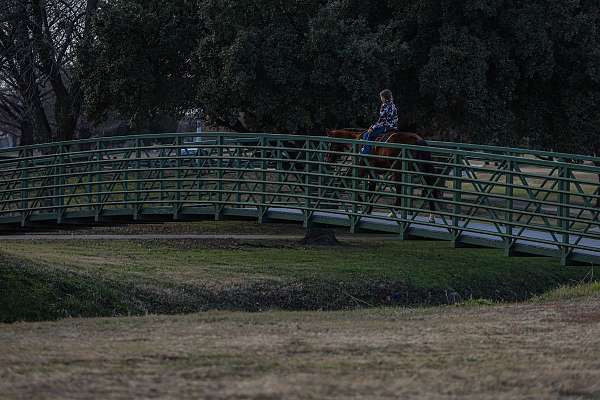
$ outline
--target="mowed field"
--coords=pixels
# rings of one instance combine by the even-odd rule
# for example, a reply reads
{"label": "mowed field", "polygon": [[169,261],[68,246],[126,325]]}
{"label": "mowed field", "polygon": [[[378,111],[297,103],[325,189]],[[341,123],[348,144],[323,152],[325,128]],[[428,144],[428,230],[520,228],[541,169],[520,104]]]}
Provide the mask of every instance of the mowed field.
{"label": "mowed field", "polygon": [[[0,241],[0,320],[11,323],[0,323],[0,399],[438,399],[600,399],[600,284],[594,282],[593,268],[562,268],[556,260],[541,258],[505,258],[501,251],[485,249],[454,249],[446,242],[378,240],[344,238],[338,246],[305,246],[291,240],[122,240]],[[202,222],[192,223],[101,228],[61,232],[69,235],[102,234],[245,234],[302,235],[302,229],[294,225],[264,225]]]}
{"label": "mowed field", "polygon": [[2,399],[151,399],[448,399],[599,399],[600,392],[600,287],[585,287],[583,297],[563,299],[556,293],[534,302],[493,306],[449,306],[433,308],[389,308],[334,312],[276,312],[254,313],[211,312],[181,316],[155,316],[103,319],[71,319],[54,322],[0,325],[0,391]]}

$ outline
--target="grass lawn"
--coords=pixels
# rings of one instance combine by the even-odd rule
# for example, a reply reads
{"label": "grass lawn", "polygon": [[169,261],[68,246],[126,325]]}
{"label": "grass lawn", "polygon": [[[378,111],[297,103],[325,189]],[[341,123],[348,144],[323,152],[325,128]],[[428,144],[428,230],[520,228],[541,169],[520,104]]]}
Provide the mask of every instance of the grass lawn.
{"label": "grass lawn", "polygon": [[506,258],[500,250],[488,249],[454,249],[449,242],[425,241],[386,241],[378,243],[349,242],[337,247],[303,247],[293,243],[275,242],[229,241],[228,242],[184,240],[176,241],[159,240],[155,241],[110,241],[10,242],[0,243],[0,252],[34,262],[116,279],[136,279],[158,282],[189,283],[211,281],[270,279],[321,279],[352,280],[364,278],[371,279],[388,279],[409,281],[420,287],[450,287],[457,288],[483,278],[490,281],[523,280],[544,276],[569,277],[575,280],[581,277],[582,269],[561,268],[558,260],[543,258]]}
{"label": "grass lawn", "polygon": [[524,300],[564,284],[578,283],[590,269],[560,267],[558,260],[542,258],[505,258],[500,250],[480,249],[454,249],[448,242],[415,241],[347,242],[335,247],[304,247],[292,242],[158,240],[154,241],[63,241],[41,242],[24,241],[0,243],[0,321],[53,319],[68,316],[103,316],[154,313],[177,313],[213,309],[249,310],[284,309],[296,310],[333,309],[373,306],[446,304],[473,299],[512,301]]}

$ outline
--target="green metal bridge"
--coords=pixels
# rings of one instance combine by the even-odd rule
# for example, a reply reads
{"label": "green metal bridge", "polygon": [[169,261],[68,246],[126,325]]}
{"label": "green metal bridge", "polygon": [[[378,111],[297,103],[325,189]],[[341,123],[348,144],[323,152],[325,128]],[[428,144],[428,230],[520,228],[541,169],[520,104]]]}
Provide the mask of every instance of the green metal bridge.
{"label": "green metal bridge", "polygon": [[[9,231],[76,223],[83,223],[228,218],[293,221],[346,227],[352,232],[364,230],[397,234],[402,240],[417,237],[452,241],[457,246],[479,246],[504,249],[507,256],[526,254],[560,258],[563,264],[595,264],[600,262],[600,158],[499,147],[440,142],[430,142],[430,147],[384,144],[379,145],[398,148],[401,155],[392,169],[376,171],[369,166],[368,157],[358,155],[361,141],[291,135],[206,133],[201,142],[193,141],[197,134],[142,135],[44,144],[0,151],[0,230]],[[433,171],[436,183],[428,185],[415,157],[416,152],[431,151]],[[325,162],[334,142],[346,145],[335,164]],[[432,222],[425,203],[434,200],[438,208]],[[443,195],[435,200],[430,194],[436,187]],[[368,176],[361,179],[361,169],[368,169]],[[399,171],[400,182],[392,180]],[[375,182],[374,189],[368,186],[369,181]]]}

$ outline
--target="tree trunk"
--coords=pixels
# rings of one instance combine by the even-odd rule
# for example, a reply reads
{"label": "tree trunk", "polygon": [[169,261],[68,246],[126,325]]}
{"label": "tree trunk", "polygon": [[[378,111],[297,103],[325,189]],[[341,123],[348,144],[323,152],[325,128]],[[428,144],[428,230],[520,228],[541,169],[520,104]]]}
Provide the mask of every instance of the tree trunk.
{"label": "tree trunk", "polygon": [[34,136],[33,125],[30,119],[25,116],[21,122],[21,137],[19,145],[23,146],[30,145],[34,144]]}
{"label": "tree trunk", "polygon": [[56,137],[59,140],[73,140],[79,116],[76,112],[73,106],[74,100],[63,86],[64,91],[55,91],[56,98],[55,109],[55,119],[57,124]]}
{"label": "tree trunk", "polygon": [[[32,0],[33,26],[34,41],[40,58],[40,69],[48,78],[54,92],[56,100],[54,112],[57,126],[56,138],[60,140],[70,140],[74,138],[81,110],[83,98],[76,74],[73,70],[70,79],[70,89],[66,84],[62,72],[62,67],[57,61],[56,50],[52,45],[52,38],[46,36],[50,34],[42,28],[48,25],[45,2],[41,0]],[[98,0],[87,0],[82,43],[79,51],[86,55],[92,40],[90,27],[92,19],[98,7]]]}
{"label": "tree trunk", "polygon": [[14,68],[16,81],[24,104],[24,120],[29,120],[24,125],[33,132],[26,132],[31,138],[26,140],[34,140],[35,135],[47,140],[51,139],[52,135],[50,125],[45,110],[41,101],[41,97],[35,71],[36,71],[35,59],[32,52],[32,48],[27,25],[25,4],[22,4],[19,13],[22,17],[17,23],[15,31],[16,52]]}

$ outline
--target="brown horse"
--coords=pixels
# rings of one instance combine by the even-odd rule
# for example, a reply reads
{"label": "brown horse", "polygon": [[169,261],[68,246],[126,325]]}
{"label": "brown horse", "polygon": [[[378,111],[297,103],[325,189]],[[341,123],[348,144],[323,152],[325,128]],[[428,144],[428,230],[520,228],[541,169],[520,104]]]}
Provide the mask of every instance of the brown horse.
{"label": "brown horse", "polygon": [[[377,141],[373,146],[372,156],[368,158],[368,169],[364,156],[360,162],[359,177],[363,178],[373,171],[378,175],[382,175],[389,170],[393,170],[392,177],[393,182],[402,182],[402,171],[393,171],[401,166],[401,155],[402,149],[377,146]],[[430,152],[418,150],[412,152],[412,160],[418,160],[410,163],[413,169],[423,174],[427,186],[434,187],[436,183],[435,170],[431,162],[432,158]],[[428,146],[427,142],[416,133],[391,131],[381,141],[386,143],[403,144],[421,146]],[[326,163],[335,163],[342,152],[347,152],[352,148],[349,144],[332,142],[325,158]],[[327,131],[327,136],[334,138],[340,138],[358,140],[365,130],[343,129]],[[421,193],[424,198],[429,192],[436,200],[442,197],[439,188],[429,189],[424,188]],[[400,207],[402,183],[395,184],[396,196],[395,206]],[[436,211],[436,204],[431,198],[428,202],[431,213],[428,221],[432,224],[435,220],[432,213]],[[369,179],[369,191],[374,191],[376,182]],[[368,214],[372,211],[373,205],[369,205]]]}

